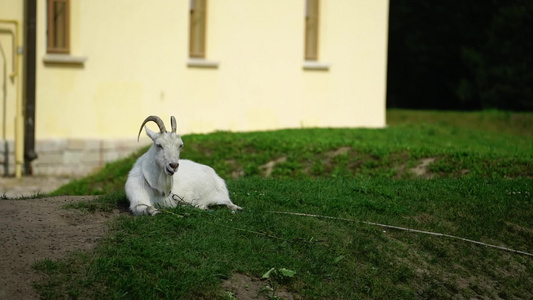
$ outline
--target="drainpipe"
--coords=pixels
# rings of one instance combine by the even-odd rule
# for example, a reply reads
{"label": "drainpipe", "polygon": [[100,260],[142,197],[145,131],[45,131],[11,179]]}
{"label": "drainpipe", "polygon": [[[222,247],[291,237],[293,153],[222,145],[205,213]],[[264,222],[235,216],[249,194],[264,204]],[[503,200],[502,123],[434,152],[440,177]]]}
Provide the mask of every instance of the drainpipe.
{"label": "drainpipe", "polygon": [[13,55],[17,56],[14,62],[13,73],[9,75],[12,80],[16,80],[16,102],[15,125],[15,178],[22,178],[23,153],[24,140],[23,121],[22,111],[23,109],[21,83],[20,68],[23,51],[22,45],[19,44],[21,40],[21,34],[19,21],[15,20],[0,20],[0,23],[6,23],[15,25],[14,44],[15,49]]}
{"label": "drainpipe", "polygon": [[23,112],[22,89],[21,82],[21,63],[23,52],[23,48],[21,42],[21,33],[19,21],[15,21],[16,32],[17,50],[17,56],[16,61],[17,61],[16,86],[17,93],[16,102],[15,129],[15,178],[22,178],[23,155],[24,141],[24,133],[23,129],[24,125]]}
{"label": "drainpipe", "polygon": [[26,0],[25,11],[25,73],[24,71],[25,79],[24,89],[25,93],[25,108],[24,115],[25,119],[24,128],[24,162],[25,174],[30,175],[34,172],[31,167],[31,161],[35,160],[37,157],[35,150],[35,115],[36,93],[36,5],[36,0]]}
{"label": "drainpipe", "polygon": [[[4,176],[8,176],[9,172],[9,149],[8,144],[6,138],[6,126],[7,94],[7,60],[4,49],[0,43],[0,55],[4,63],[3,70],[2,95],[3,106],[2,123],[2,139],[4,142]],[[7,30],[0,29],[0,34],[5,32],[12,35],[13,44],[14,46],[14,36],[12,32]],[[13,66],[14,68],[14,63]]]}

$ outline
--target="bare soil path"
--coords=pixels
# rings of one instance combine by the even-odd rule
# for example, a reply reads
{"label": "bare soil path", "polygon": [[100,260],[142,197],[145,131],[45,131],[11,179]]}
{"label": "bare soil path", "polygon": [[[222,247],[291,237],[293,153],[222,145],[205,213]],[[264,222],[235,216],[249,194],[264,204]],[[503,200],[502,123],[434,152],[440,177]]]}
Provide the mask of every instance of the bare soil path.
{"label": "bare soil path", "polygon": [[46,258],[54,260],[63,257],[69,252],[75,250],[91,250],[105,234],[106,230],[105,222],[114,214],[84,214],[76,210],[60,209],[63,205],[73,202],[91,200],[91,196],[65,196],[61,197],[21,200],[0,200],[0,243],[1,247],[0,264],[0,299],[40,299],[33,288],[31,283],[41,278],[31,268],[34,263]]}
{"label": "bare soil path", "polygon": [[106,233],[106,221],[115,214],[84,214],[76,210],[61,209],[63,205],[74,202],[91,200],[93,196],[67,196],[21,200],[8,198],[28,197],[40,193],[48,193],[68,182],[70,178],[44,177],[24,177],[20,179],[0,177],[0,299],[40,299],[32,286],[32,282],[39,280],[39,275],[32,270],[32,264],[44,259],[58,259],[64,257],[68,252],[76,250],[91,250]]}
{"label": "bare soil path", "polygon": [[74,178],[47,176],[25,176],[17,180],[15,177],[0,177],[0,197],[9,198],[30,197],[37,194],[41,194],[50,193]]}

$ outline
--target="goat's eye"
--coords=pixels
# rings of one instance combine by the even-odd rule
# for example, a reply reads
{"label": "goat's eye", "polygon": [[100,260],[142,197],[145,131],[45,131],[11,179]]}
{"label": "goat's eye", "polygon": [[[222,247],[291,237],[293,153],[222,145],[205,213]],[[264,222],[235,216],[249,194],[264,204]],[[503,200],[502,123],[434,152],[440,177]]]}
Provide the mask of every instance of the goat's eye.
{"label": "goat's eye", "polygon": [[156,147],[160,149],[161,149],[164,147],[160,144],[156,144]]}

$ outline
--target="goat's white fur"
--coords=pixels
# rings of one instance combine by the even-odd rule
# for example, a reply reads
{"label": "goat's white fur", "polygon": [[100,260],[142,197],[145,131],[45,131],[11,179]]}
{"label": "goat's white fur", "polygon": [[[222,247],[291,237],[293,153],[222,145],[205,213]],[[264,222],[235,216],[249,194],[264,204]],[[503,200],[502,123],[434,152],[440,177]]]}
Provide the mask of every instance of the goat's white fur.
{"label": "goat's white fur", "polygon": [[[130,210],[136,215],[154,215],[158,213],[157,207],[174,207],[180,202],[188,203],[201,209],[206,209],[212,205],[225,205],[232,210],[241,210],[242,208],[232,203],[225,183],[211,167],[188,160],[179,159],[183,142],[181,138],[175,131],[175,121],[172,116],[173,127],[171,132],[166,132],[163,124],[159,122],[161,132],[157,133],[145,127],[146,132],[153,142],[152,147],[137,160],[129,174],[125,187],[126,195],[130,202]],[[156,121],[148,118],[156,118],[161,120],[157,117],[148,117],[141,127],[141,131],[146,121]]]}

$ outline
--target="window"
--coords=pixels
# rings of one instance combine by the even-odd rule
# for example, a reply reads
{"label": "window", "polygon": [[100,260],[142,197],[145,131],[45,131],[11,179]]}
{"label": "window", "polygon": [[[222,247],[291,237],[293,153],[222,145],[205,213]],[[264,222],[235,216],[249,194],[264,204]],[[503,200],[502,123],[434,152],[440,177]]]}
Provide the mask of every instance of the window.
{"label": "window", "polygon": [[59,53],[68,54],[70,45],[69,44],[69,0],[48,0],[47,14],[48,20],[48,30],[47,53]]}
{"label": "window", "polygon": [[189,49],[189,56],[192,58],[205,58],[206,52],[205,50],[206,46],[206,12],[207,0],[190,0],[190,26]]}
{"label": "window", "polygon": [[319,0],[306,0],[305,30],[305,60],[315,61],[318,60],[318,40],[319,6]]}

